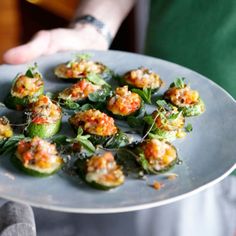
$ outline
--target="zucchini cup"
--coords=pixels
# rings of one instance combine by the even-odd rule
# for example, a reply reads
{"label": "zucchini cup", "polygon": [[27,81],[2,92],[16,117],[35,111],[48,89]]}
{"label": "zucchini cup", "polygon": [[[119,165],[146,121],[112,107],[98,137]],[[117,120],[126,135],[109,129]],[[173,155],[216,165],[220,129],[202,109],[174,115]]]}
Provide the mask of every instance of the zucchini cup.
{"label": "zucchini cup", "polygon": [[142,67],[137,69],[129,71],[122,77],[120,82],[124,85],[125,84],[129,86],[129,88],[146,89],[151,89],[152,93],[154,93],[158,91],[161,86],[162,86],[163,82],[160,78],[160,76],[154,72],[146,68]]}
{"label": "zucchini cup", "polygon": [[63,160],[58,153],[55,145],[48,142],[38,137],[34,137],[33,139],[22,140],[18,143],[17,148],[15,155],[11,158],[15,166],[27,174],[38,177],[44,177],[51,175],[55,173],[60,169],[63,163]]}
{"label": "zucchini cup", "polygon": [[182,111],[184,116],[188,117],[192,116],[196,116],[201,114],[205,111],[205,107],[204,103],[201,99],[199,94],[197,90],[192,90],[189,85],[185,84],[182,79],[180,79],[179,78],[179,83],[176,82],[177,80],[173,83],[172,83],[169,88],[165,93],[163,97],[174,105],[178,107],[178,109]]}
{"label": "zucchini cup", "polygon": [[118,129],[115,124],[113,118],[108,116],[107,114],[101,112],[101,111],[94,109],[88,109],[90,110],[82,111],[78,112],[69,118],[69,122],[73,128],[77,131],[80,126],[83,130],[85,134],[86,133],[90,135],[90,141],[95,145],[99,144],[104,145],[107,141],[118,133]]}
{"label": "zucchini cup", "polygon": [[113,77],[113,73],[108,67],[103,64],[99,62],[95,62],[86,58],[80,57],[78,57],[78,58],[74,60],[74,59],[66,63],[61,64],[56,67],[54,71],[55,75],[59,78],[66,80],[76,80],[80,79],[85,78],[90,74],[94,74],[99,75],[102,79],[107,80]]}
{"label": "zucchini cup", "polygon": [[141,143],[135,148],[136,157],[137,161],[141,166],[144,171],[149,174],[157,174],[165,172],[169,170],[175,165],[178,160],[178,156],[176,148],[171,144],[169,142],[161,141],[157,139],[149,139],[145,140]]}
{"label": "zucchini cup", "polygon": [[149,130],[151,127],[151,133],[155,135],[159,140],[172,141],[176,139],[176,138],[180,138],[185,136],[185,132],[183,130],[185,122],[185,119],[183,115],[183,112],[178,110],[178,108],[170,104],[166,103],[165,106],[158,106],[157,108],[151,115],[152,118],[150,124],[149,121],[145,130]]}
{"label": "zucchini cup", "polygon": [[59,132],[61,126],[62,112],[60,106],[52,102],[49,97],[45,96],[46,95],[41,95],[37,101],[31,104],[29,111],[30,111],[30,116],[28,120],[29,124],[26,128],[26,134],[30,137],[38,136],[39,137],[44,138],[48,138],[54,135],[58,132]]}
{"label": "zucchini cup", "polygon": [[61,92],[58,95],[58,100],[61,105],[66,107],[67,108],[71,108],[66,104],[70,104],[70,102],[81,104],[83,104],[90,101],[90,96],[95,93],[98,92],[102,94],[109,94],[107,86],[99,85],[94,84],[89,81],[85,79],[83,79],[74,84],[70,87],[65,89]]}
{"label": "zucchini cup", "polygon": [[40,96],[44,91],[44,83],[42,77],[42,76],[39,72],[35,71],[35,68],[31,68],[27,70],[25,74],[18,74],[14,80],[12,84],[11,90],[5,99],[5,105],[9,108],[17,110],[22,110],[26,107],[32,102],[36,100],[38,96]]}
{"label": "zucchini cup", "polygon": [[120,166],[118,165],[117,164],[111,152],[106,152],[100,155],[95,155],[88,159],[78,159],[76,162],[76,166],[77,172],[82,179],[90,186],[100,190],[108,190],[112,188],[118,187],[124,183],[125,178]]}
{"label": "zucchini cup", "polygon": [[115,118],[120,119],[125,119],[130,116],[137,116],[141,113],[142,113],[144,106],[144,104],[140,96],[136,93],[132,92],[128,90],[128,86],[122,86],[124,87],[120,87],[116,88],[115,95],[110,98],[107,103],[107,108],[112,114]]}
{"label": "zucchini cup", "polygon": [[13,136],[13,131],[10,125],[10,123],[8,119],[4,116],[2,117],[0,117],[0,141],[4,140],[5,139],[9,138]]}

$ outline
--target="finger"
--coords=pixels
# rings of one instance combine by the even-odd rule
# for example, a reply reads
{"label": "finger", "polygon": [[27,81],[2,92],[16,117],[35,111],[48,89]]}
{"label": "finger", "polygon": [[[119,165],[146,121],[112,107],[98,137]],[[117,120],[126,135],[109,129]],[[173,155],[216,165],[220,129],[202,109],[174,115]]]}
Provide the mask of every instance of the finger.
{"label": "finger", "polygon": [[34,37],[31,41],[23,45],[13,48],[9,50],[3,55],[3,59],[6,63],[13,64],[19,64],[28,62],[44,54],[47,50],[49,44],[50,38],[50,32],[48,31],[39,31]]}

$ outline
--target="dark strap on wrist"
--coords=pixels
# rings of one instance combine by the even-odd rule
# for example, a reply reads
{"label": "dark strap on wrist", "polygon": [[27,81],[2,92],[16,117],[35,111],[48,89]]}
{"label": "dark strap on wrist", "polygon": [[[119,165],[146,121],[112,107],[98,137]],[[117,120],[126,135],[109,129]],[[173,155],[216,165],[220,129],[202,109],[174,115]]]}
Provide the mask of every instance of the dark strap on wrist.
{"label": "dark strap on wrist", "polygon": [[73,26],[77,24],[77,23],[88,24],[93,25],[96,29],[106,40],[108,44],[109,45],[110,45],[113,39],[113,38],[107,26],[101,21],[90,15],[83,15],[85,16],[81,16],[74,19],[72,23]]}

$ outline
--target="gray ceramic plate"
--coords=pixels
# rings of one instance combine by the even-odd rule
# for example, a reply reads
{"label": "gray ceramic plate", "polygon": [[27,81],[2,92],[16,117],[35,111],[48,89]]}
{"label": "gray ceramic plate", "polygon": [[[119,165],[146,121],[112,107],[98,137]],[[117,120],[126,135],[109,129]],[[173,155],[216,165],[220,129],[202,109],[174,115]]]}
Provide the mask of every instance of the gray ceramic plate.
{"label": "gray ceramic plate", "polygon": [[[158,191],[148,186],[145,181],[136,179],[128,178],[123,186],[111,191],[105,192],[92,189],[81,183],[78,178],[68,176],[63,173],[59,173],[54,176],[46,178],[35,178],[22,174],[10,164],[8,155],[1,157],[0,164],[0,196],[6,199],[27,203],[37,207],[68,212],[89,213],[105,213],[130,211],[158,206],[172,202],[181,199],[206,188],[218,182],[228,175],[235,168],[236,138],[235,140],[236,128],[235,124],[236,116],[236,104],[232,97],[214,83],[199,74],[178,65],[154,58],[130,53],[111,51],[106,52],[93,52],[94,58],[106,64],[117,73],[122,74],[131,69],[141,66],[145,66],[152,69],[161,75],[167,86],[178,76],[186,77],[191,86],[199,91],[206,105],[206,112],[199,117],[191,118],[187,121],[193,124],[193,131],[185,138],[174,143],[184,164],[175,167],[173,171],[179,176],[174,180],[170,181],[164,176],[154,176],[149,179],[150,182],[157,179],[163,182],[166,186]],[[72,58],[73,53],[61,53],[54,55],[40,58],[37,61],[40,70],[45,78],[47,91],[54,91],[64,88],[69,85],[56,79],[53,74],[53,69],[57,64],[65,62]],[[11,65],[4,65],[0,67],[0,102],[5,97],[9,90],[11,85],[11,81],[18,72],[24,72],[28,65],[9,66]],[[17,123],[22,117],[22,113],[3,109],[1,109],[1,114],[7,115],[13,122]],[[68,127],[64,124],[64,132]],[[164,89],[159,92],[164,92]]]}

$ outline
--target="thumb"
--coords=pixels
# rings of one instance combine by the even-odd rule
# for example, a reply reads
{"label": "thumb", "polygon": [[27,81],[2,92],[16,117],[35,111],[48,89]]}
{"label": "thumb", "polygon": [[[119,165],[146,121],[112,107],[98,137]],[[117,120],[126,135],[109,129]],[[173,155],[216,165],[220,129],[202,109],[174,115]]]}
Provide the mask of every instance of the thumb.
{"label": "thumb", "polygon": [[7,63],[12,64],[18,64],[25,63],[34,59],[44,54],[47,50],[50,40],[50,32],[46,31],[39,31],[33,38],[33,39],[26,44],[7,50],[3,56],[3,60]]}

